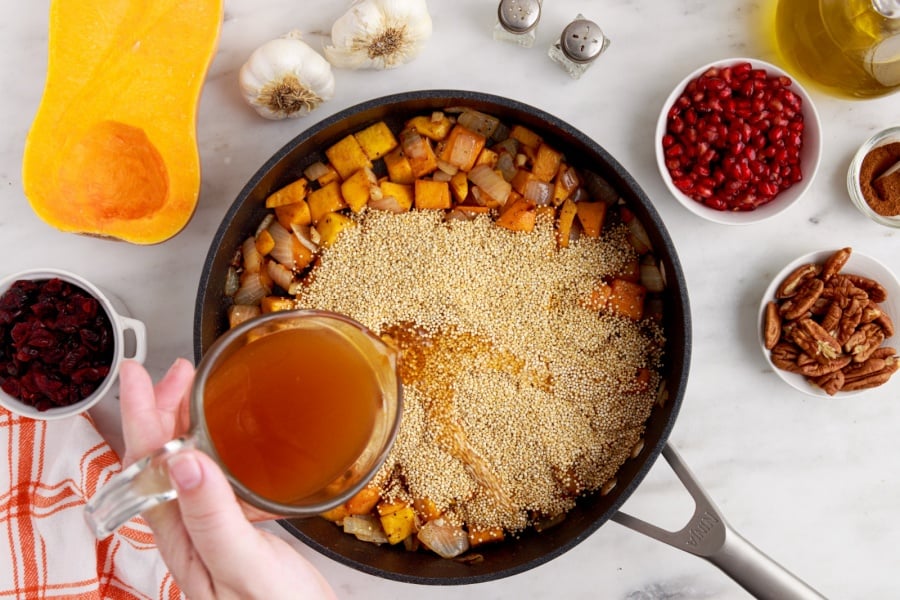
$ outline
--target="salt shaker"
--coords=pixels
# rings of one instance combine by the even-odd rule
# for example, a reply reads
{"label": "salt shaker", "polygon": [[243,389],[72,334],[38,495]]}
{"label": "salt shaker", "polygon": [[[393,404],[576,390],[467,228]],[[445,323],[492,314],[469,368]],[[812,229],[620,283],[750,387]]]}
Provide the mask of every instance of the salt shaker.
{"label": "salt shaker", "polygon": [[495,40],[505,41],[515,43],[525,47],[532,47],[536,36],[536,29],[541,15],[541,0],[501,0],[498,7],[498,23],[494,26],[493,36]]}
{"label": "salt shaker", "polygon": [[592,21],[588,20],[582,15],[578,14],[575,19],[565,27],[560,37],[549,49],[548,54],[552,60],[560,65],[573,79],[578,79],[601,53],[605,51],[610,42],[598,25]]}

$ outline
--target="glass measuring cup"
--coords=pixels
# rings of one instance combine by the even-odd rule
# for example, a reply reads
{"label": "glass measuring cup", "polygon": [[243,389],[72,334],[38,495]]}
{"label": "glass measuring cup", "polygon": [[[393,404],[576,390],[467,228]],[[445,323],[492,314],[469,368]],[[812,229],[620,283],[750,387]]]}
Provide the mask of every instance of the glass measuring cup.
{"label": "glass measuring cup", "polygon": [[255,508],[279,516],[314,516],[342,504],[365,486],[383,462],[396,436],[402,408],[402,391],[397,369],[397,353],[369,330],[346,316],[324,311],[300,310],[270,313],[251,319],[226,332],[212,345],[199,364],[189,398],[191,427],[188,434],[171,442],[118,473],[88,502],[84,516],[98,539],[107,536],[133,516],[177,497],[167,473],[167,459],[184,448],[199,448],[220,464],[239,498]]}

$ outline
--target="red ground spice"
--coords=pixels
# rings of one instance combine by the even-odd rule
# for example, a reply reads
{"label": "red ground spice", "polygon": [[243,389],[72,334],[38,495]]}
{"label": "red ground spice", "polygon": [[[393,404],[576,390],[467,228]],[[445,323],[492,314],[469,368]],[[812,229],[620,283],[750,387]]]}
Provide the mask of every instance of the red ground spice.
{"label": "red ground spice", "polygon": [[900,160],[900,142],[893,142],[874,148],[864,157],[860,170],[860,187],[864,198],[874,212],[883,216],[895,216],[900,215],[900,172],[896,172],[888,177],[878,180],[879,176],[886,171]]}

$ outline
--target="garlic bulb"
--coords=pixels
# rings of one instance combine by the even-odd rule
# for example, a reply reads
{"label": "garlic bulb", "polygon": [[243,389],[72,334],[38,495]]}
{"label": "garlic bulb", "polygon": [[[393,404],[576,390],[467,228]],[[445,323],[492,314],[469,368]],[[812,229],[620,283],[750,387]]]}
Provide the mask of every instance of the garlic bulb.
{"label": "garlic bulb", "polygon": [[333,44],[325,47],[325,56],[335,67],[357,69],[363,68],[382,69],[394,68],[413,59],[419,52],[432,32],[432,22],[425,0],[357,0],[348,11],[334,23],[331,34]]}
{"label": "garlic bulb", "polygon": [[335,83],[330,64],[301,39],[296,31],[287,35],[267,42],[255,50],[240,70],[239,79],[242,91],[247,102],[262,116],[269,119],[295,118],[308,114],[320,104],[333,96]]}

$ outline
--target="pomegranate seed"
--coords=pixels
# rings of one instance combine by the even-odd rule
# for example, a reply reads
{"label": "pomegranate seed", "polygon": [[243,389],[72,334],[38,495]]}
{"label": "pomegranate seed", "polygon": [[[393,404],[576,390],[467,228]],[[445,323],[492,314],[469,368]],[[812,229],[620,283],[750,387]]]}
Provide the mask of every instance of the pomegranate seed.
{"label": "pomegranate seed", "polygon": [[753,69],[751,63],[739,63],[719,68],[710,68],[703,75],[690,81],[668,112],[666,134],[661,142],[665,151],[665,163],[677,188],[694,199],[718,210],[752,210],[770,200],[802,178],[800,162],[804,124],[800,97],[788,88],[792,83],[788,77],[771,76],[763,69]]}

